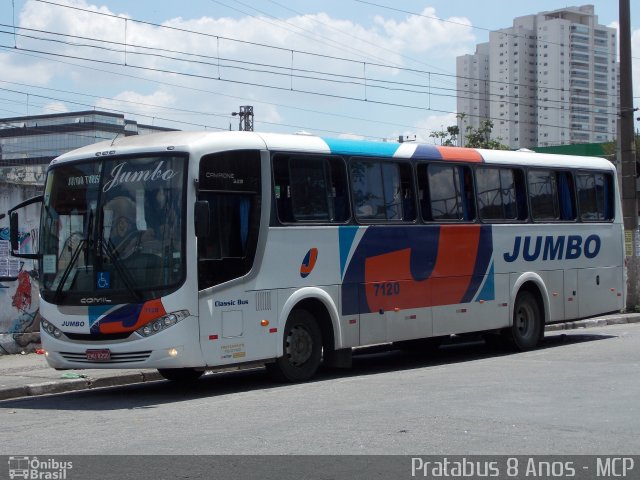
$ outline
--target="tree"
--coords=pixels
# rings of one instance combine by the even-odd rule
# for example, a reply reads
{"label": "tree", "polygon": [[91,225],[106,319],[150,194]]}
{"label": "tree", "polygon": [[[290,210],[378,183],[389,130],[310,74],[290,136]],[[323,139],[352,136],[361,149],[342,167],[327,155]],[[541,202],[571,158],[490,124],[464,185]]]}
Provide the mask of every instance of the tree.
{"label": "tree", "polygon": [[466,127],[467,132],[466,139],[466,147],[490,149],[503,150],[508,150],[509,147],[501,143],[502,138],[491,139],[491,132],[493,128],[493,121],[486,119],[482,121],[477,129],[470,125]]}
{"label": "tree", "polygon": [[[490,138],[493,126],[493,122],[487,119],[482,121],[480,125],[477,129],[470,125],[466,127],[466,146],[464,141],[461,142],[465,147],[503,150],[507,150],[510,148],[500,142],[501,138],[493,139]],[[434,139],[434,144],[438,143],[439,145],[448,146],[456,146],[458,137],[461,133],[458,125],[453,125],[446,128],[446,130],[434,131],[428,136]],[[459,114],[462,121],[467,114]]]}
{"label": "tree", "polygon": [[459,129],[457,125],[447,126],[446,130],[434,131],[429,135],[432,138],[434,138],[434,144],[438,142],[439,145],[448,146],[456,146],[457,140],[459,133]]}
{"label": "tree", "polygon": [[446,141],[448,134],[446,131],[433,131],[429,136],[434,139],[434,143],[435,145],[437,140],[439,144],[439,145],[443,145],[443,142],[447,142]]}

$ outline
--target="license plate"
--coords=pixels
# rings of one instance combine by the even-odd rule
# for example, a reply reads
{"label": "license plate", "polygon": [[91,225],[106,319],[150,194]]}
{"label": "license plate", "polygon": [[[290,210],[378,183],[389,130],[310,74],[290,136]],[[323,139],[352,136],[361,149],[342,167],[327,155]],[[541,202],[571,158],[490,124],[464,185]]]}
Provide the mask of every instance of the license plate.
{"label": "license plate", "polygon": [[107,362],[111,360],[111,353],[109,349],[95,349],[93,350],[86,350],[86,356],[87,360],[97,362]]}

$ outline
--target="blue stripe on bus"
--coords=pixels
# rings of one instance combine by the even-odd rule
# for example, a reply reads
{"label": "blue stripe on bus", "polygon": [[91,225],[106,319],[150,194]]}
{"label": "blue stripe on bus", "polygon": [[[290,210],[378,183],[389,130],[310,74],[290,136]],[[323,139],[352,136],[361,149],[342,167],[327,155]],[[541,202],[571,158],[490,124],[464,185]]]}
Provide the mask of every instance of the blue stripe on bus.
{"label": "blue stripe on bus", "polygon": [[340,226],[338,231],[339,233],[340,266],[341,270],[341,276],[344,276],[344,271],[349,253],[359,227],[355,226]]}
{"label": "blue stripe on bus", "polygon": [[419,144],[416,149],[411,158],[442,160],[443,156],[436,146],[433,145]]}
{"label": "blue stripe on bus", "polygon": [[494,270],[494,266],[493,262],[492,262],[486,277],[485,282],[475,300],[476,301],[484,300],[485,301],[495,300],[495,287]]}
{"label": "blue stripe on bus", "polygon": [[397,143],[389,143],[354,140],[348,139],[324,138],[323,139],[333,154],[356,155],[364,155],[382,157],[392,157],[401,145]]}
{"label": "blue stripe on bus", "polygon": [[[469,284],[467,291],[463,297],[460,303],[467,303],[471,302],[481,285],[485,275],[491,263],[491,278],[493,278],[493,264],[491,260],[493,252],[492,228],[489,224],[481,226],[480,235],[478,246],[478,252],[472,278]],[[493,291],[490,298],[481,297],[478,299],[489,300],[495,300],[495,294]],[[489,294],[488,290],[486,293]]]}
{"label": "blue stripe on bus", "polygon": [[[95,306],[88,306],[88,315],[89,325],[91,329],[92,333],[98,333],[97,330],[99,328],[99,324],[97,322],[103,315],[113,308],[113,305],[99,305]],[[92,326],[96,325],[95,330]]]}

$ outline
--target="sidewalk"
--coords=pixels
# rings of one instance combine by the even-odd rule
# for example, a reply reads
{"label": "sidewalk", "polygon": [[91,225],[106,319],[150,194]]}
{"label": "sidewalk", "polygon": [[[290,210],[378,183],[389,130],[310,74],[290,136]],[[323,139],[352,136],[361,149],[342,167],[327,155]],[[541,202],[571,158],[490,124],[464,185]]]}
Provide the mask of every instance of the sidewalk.
{"label": "sidewalk", "polygon": [[156,370],[146,369],[130,369],[114,370],[108,369],[64,370],[56,370],[48,366],[45,356],[34,353],[7,355],[0,356],[0,401],[12,398],[41,395],[105,387],[125,385],[163,379]]}
{"label": "sidewalk", "polygon": [[[13,398],[33,396],[114,386],[119,386],[145,382],[161,380],[162,378],[156,370],[148,369],[124,369],[120,370],[102,369],[71,370],[59,371],[49,367],[43,355],[33,353],[21,355],[8,355],[0,356],[0,401]],[[546,326],[547,332],[633,323],[640,323],[640,313],[610,315],[574,322],[562,323]]]}

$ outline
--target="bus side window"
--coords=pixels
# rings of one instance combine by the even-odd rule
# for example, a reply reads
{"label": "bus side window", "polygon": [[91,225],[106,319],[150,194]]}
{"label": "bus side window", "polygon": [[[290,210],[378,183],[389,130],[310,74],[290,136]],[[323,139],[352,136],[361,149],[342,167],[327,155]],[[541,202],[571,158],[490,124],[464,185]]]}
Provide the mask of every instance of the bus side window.
{"label": "bus side window", "polygon": [[400,221],[413,222],[416,217],[416,211],[412,169],[410,162],[382,159],[360,158],[352,158],[350,164],[351,190],[354,206],[354,213],[358,220],[365,221]]}
{"label": "bus side window", "polygon": [[523,175],[521,170],[511,168],[478,166],[475,171],[476,177],[477,199],[479,215],[482,220],[495,221],[510,221],[523,220],[527,219],[526,206],[526,199]]}
{"label": "bus side window", "polygon": [[[473,199],[473,190],[471,172],[469,168],[461,166],[433,163],[426,166],[428,188],[421,187],[425,197],[428,190],[428,200],[423,199],[421,203],[425,220],[432,221],[450,220],[471,221],[475,218],[475,205]],[[424,182],[424,172],[419,167],[419,182]],[[424,213],[430,210],[431,218],[427,218]],[[429,205],[424,205],[427,200]]]}
{"label": "bus side window", "polygon": [[274,193],[277,217],[281,223],[330,222],[344,223],[349,217],[346,168],[342,158],[312,155],[289,155],[279,154],[273,157],[274,187]]}
{"label": "bus side window", "polygon": [[534,221],[541,221],[558,220],[560,216],[558,201],[558,195],[556,181],[556,176],[552,170],[533,169],[528,171],[527,178],[529,197],[531,209],[531,216]]}
{"label": "bus side window", "polygon": [[312,221],[328,222],[330,218],[327,185],[327,166],[325,160],[320,157],[291,157],[289,161],[289,174],[291,189],[291,205],[293,213],[293,220],[297,222]]}
{"label": "bus side window", "polygon": [[582,221],[608,221],[613,219],[613,215],[612,208],[613,202],[611,198],[612,186],[611,175],[598,172],[599,173],[580,173],[576,175],[577,188],[579,201],[580,217]]}
{"label": "bus side window", "polygon": [[197,241],[199,289],[204,289],[244,275],[250,271],[254,261],[260,223],[261,193],[260,177],[261,179],[260,154],[256,151],[230,151],[203,156],[200,162],[199,187],[198,200],[208,202],[210,215],[210,234],[206,237],[198,237]]}

